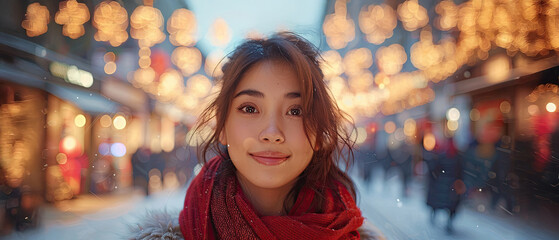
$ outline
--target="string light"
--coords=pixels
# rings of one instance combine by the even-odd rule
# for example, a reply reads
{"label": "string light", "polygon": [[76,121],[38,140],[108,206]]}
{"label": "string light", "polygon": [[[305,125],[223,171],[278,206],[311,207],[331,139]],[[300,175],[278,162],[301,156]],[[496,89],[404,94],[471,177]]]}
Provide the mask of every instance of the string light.
{"label": "string light", "polygon": [[79,3],[75,0],[67,0],[59,3],[59,10],[55,16],[55,22],[58,24],[63,25],[63,35],[71,38],[76,39],[84,35],[85,31],[83,25],[85,23],[90,19],[89,10],[84,3]]}
{"label": "string light", "polygon": [[48,29],[48,24],[50,21],[49,12],[46,6],[43,6],[39,3],[33,3],[28,6],[26,11],[25,18],[22,22],[22,26],[26,31],[27,36],[32,37],[38,36],[44,34]]}
{"label": "string light", "polygon": [[105,41],[110,43],[114,47],[120,46],[124,42],[128,39],[128,34],[126,30],[128,26],[128,16],[127,12],[118,2],[114,1],[104,1],[99,4],[95,10],[93,20],[93,26],[97,28],[98,30],[94,37],[95,41]]}

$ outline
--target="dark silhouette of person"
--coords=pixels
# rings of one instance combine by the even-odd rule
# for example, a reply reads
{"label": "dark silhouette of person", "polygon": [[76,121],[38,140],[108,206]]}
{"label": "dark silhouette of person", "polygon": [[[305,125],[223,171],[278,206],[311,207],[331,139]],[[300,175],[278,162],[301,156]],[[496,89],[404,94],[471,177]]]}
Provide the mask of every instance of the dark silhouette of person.
{"label": "dark silhouette of person", "polygon": [[453,222],[462,196],[465,192],[465,186],[462,180],[462,165],[461,160],[454,145],[453,141],[450,137],[443,146],[437,150],[435,148],[435,154],[425,160],[429,168],[429,172],[427,194],[427,204],[431,209],[431,222],[434,223],[437,210],[447,210],[449,213],[446,229],[449,233],[453,232]]}

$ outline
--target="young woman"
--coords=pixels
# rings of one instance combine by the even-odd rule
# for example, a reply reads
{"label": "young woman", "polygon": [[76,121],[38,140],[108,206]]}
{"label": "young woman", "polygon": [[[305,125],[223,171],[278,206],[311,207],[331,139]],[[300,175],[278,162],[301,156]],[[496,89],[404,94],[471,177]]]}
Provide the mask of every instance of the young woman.
{"label": "young woman", "polygon": [[223,66],[222,89],[201,116],[197,129],[210,125],[215,129],[202,148],[201,157],[216,151],[217,156],[206,162],[189,187],[179,219],[180,227],[185,239],[358,239],[360,235],[357,230],[363,223],[363,218],[355,202],[355,188],[353,182],[339,166],[343,164],[347,170],[352,154],[352,145],[345,130],[347,119],[328,93],[319,64],[319,55],[316,49],[304,39],[292,33],[279,33],[268,39],[249,40],[239,46]]}

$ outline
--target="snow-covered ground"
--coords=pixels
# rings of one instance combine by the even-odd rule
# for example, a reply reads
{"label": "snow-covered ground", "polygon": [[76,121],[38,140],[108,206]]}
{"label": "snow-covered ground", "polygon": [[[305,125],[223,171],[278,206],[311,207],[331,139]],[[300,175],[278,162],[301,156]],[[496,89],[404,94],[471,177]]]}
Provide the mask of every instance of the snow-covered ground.
{"label": "snow-covered ground", "polygon": [[[416,181],[411,185],[408,197],[402,198],[400,180],[397,175],[388,176],[386,180],[382,177],[382,173],[375,173],[372,184],[367,185],[361,181],[357,181],[360,196],[358,202],[366,218],[380,229],[387,239],[481,239],[485,240],[516,239],[556,239],[559,229],[553,231],[541,224],[531,222],[519,217],[497,212],[478,212],[471,207],[465,206],[460,208],[454,223],[455,231],[449,235],[445,230],[446,214],[440,212],[433,226],[429,220],[429,211],[424,202],[422,183]],[[101,196],[83,196],[56,206],[48,205],[41,209],[40,215],[41,219],[40,226],[36,229],[23,232],[15,232],[5,239],[126,239],[129,226],[134,224],[150,209],[166,209],[177,212],[182,206],[186,188],[163,191],[152,195],[146,198],[139,192]]]}
{"label": "snow-covered ground", "polygon": [[390,174],[385,180],[382,172],[374,172],[372,183],[366,185],[363,181],[356,180],[360,194],[360,198],[358,202],[365,216],[380,229],[387,239],[427,239],[431,240],[450,239],[516,240],[537,240],[557,239],[559,228],[552,229],[559,220],[559,216],[549,216],[545,219],[539,219],[537,223],[517,215],[511,215],[499,209],[495,211],[486,210],[482,212],[476,211],[478,204],[471,201],[464,201],[463,206],[459,207],[457,215],[454,221],[454,231],[450,234],[445,230],[448,213],[439,211],[433,225],[430,220],[431,211],[425,203],[425,195],[424,184],[416,180],[410,185],[407,197],[403,197],[400,177]]}
{"label": "snow-covered ground", "polygon": [[48,205],[42,208],[39,213],[40,219],[40,226],[35,229],[22,232],[15,232],[6,239],[43,239],[47,240],[84,239],[127,239],[129,227],[134,225],[147,211],[155,209],[165,209],[171,212],[177,212],[182,208],[186,188],[180,188],[175,190],[162,191],[147,197],[143,196],[141,191],[101,196],[89,195],[70,200],[56,206]]}

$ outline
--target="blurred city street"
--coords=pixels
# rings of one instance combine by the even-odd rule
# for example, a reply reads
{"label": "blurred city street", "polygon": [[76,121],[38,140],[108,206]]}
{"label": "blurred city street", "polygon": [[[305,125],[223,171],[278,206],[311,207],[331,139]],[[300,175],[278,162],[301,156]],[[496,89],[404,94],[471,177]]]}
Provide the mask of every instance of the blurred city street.
{"label": "blurred city street", "polygon": [[[397,175],[391,175],[384,179],[384,174],[380,171],[374,171],[371,185],[357,178],[359,196],[358,203],[365,217],[380,230],[385,237],[392,240],[425,239],[439,240],[448,239],[464,240],[468,239],[499,240],[555,240],[559,230],[549,213],[539,213],[536,221],[519,218],[500,210],[479,212],[472,207],[473,203],[462,206],[455,222],[455,231],[449,234],[444,227],[444,222],[447,217],[447,213],[439,213],[433,225],[429,220],[430,212],[425,203],[425,188],[421,182],[412,183],[407,197],[402,197],[401,180]],[[128,228],[136,223],[150,210],[162,210],[166,209],[171,213],[177,213],[182,208],[186,187],[173,190],[164,190],[147,197],[140,191],[107,196],[86,196],[60,203],[56,206],[46,205],[40,211],[41,224],[38,228],[22,232],[15,232],[6,238],[12,240],[21,239],[56,240],[75,239],[126,239]]]}
{"label": "blurred city street", "polygon": [[35,229],[30,229],[24,232],[15,232],[8,236],[7,239],[43,239],[47,240],[62,239],[128,239],[129,228],[134,226],[149,210],[166,210],[177,214],[183,205],[186,188],[161,191],[146,198],[141,191],[123,193],[105,196],[85,195],[76,199],[69,200],[59,203],[55,206],[51,205],[46,205],[41,208],[39,212],[39,227]]}
{"label": "blurred city street", "polygon": [[329,0],[239,1],[219,0],[2,0],[0,11],[0,239],[125,239],[129,229],[151,209],[177,211],[181,209],[188,184],[197,169],[203,140],[211,137],[215,127],[209,114],[207,125],[197,125],[203,110],[223,87],[223,67],[230,59],[232,50],[245,39],[263,39],[281,30],[296,33],[314,45],[322,57],[315,63],[322,81],[312,83],[328,87],[328,95],[352,121],[345,130],[355,148],[355,164],[351,174],[359,190],[358,204],[367,218],[389,239],[557,239],[559,216],[559,0],[409,0],[387,1]]}

